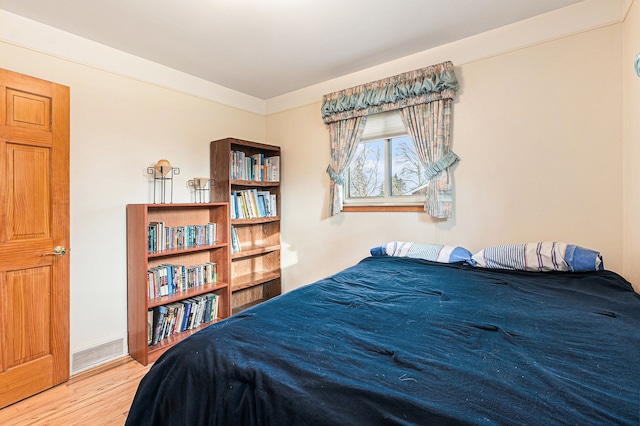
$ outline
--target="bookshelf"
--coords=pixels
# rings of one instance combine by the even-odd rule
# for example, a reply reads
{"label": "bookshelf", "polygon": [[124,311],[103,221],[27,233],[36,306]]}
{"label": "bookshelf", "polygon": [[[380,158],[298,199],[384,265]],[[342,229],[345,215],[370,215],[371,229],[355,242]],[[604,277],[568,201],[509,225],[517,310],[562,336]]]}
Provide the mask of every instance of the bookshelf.
{"label": "bookshelf", "polygon": [[[225,202],[200,204],[127,204],[128,347],[130,355],[144,365],[154,361],[169,348],[190,335],[218,320],[228,317],[231,313],[230,304],[229,267],[230,263],[229,228],[229,205]],[[176,318],[174,324],[197,325],[182,332],[178,326],[173,327],[174,333],[163,333],[169,336],[161,339],[155,344],[149,345],[149,311],[159,311],[167,307],[194,306],[192,302],[208,297],[211,301],[202,303],[203,310],[209,313],[218,311],[214,318],[202,316],[200,320],[189,323],[183,316]],[[167,281],[158,279],[150,282],[149,271],[162,270],[167,265],[177,265],[186,269],[172,288],[161,288]],[[164,247],[155,247],[150,241],[156,233],[158,223],[162,223],[166,231],[161,233],[165,236]],[[203,231],[206,225],[215,223],[215,241],[209,237],[213,228],[209,225],[209,232]],[[211,264],[215,264],[216,279],[202,271],[211,271]],[[187,236],[185,240],[175,237],[176,233]],[[156,227],[152,232],[149,228],[154,223]],[[166,242],[167,236],[172,237],[170,242]],[[217,310],[212,304],[217,302]]]}
{"label": "bookshelf", "polygon": [[[281,194],[280,189],[280,147],[233,138],[226,138],[210,142],[210,166],[212,183],[211,190],[211,200],[230,203],[230,211],[231,239],[236,233],[238,246],[234,248],[233,240],[230,242],[231,260],[230,272],[231,294],[231,309],[234,314],[254,305],[281,294],[280,231]],[[247,207],[245,214],[241,214],[243,204]]]}

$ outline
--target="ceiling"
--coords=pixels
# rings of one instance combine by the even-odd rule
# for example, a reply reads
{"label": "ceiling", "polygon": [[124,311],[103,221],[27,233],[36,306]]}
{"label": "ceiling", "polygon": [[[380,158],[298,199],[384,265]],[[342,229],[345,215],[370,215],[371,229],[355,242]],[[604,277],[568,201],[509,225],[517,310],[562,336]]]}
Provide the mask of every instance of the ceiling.
{"label": "ceiling", "polygon": [[32,0],[0,0],[1,9],[158,63],[260,99],[267,99],[419,52],[573,4],[584,0],[272,0]]}

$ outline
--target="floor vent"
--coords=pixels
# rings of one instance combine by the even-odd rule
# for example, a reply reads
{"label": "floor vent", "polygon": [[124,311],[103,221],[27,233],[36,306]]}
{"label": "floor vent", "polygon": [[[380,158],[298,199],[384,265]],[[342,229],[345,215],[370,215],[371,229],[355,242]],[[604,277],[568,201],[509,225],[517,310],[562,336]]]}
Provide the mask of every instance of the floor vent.
{"label": "floor vent", "polygon": [[84,350],[76,352],[72,355],[71,375],[87,369],[123,356],[124,350],[123,346],[124,342],[124,338],[118,338],[118,339]]}

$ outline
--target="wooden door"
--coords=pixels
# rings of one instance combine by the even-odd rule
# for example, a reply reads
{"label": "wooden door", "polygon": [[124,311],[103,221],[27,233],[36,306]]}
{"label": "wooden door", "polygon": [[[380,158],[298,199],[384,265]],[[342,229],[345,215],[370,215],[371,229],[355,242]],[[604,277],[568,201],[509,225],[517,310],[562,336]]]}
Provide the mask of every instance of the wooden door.
{"label": "wooden door", "polygon": [[69,88],[64,86],[0,69],[0,408],[60,383],[69,379],[69,255],[64,253],[69,241]]}

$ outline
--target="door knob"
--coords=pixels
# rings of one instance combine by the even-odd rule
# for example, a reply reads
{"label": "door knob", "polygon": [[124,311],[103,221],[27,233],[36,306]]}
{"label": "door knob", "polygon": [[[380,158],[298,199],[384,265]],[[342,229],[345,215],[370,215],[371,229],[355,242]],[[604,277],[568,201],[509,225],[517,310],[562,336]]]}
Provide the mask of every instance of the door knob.
{"label": "door knob", "polygon": [[58,256],[62,256],[66,254],[66,248],[62,246],[56,246],[53,250],[53,252],[51,252],[43,254],[43,256],[52,255]]}

